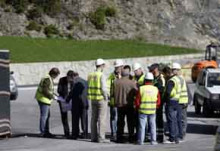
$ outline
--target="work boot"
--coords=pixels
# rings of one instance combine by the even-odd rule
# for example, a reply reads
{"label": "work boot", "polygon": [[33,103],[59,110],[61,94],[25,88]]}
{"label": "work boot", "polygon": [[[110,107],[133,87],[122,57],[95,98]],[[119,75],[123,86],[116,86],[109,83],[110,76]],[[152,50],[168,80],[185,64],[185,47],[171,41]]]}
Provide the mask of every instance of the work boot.
{"label": "work boot", "polygon": [[115,134],[113,134],[110,139],[111,141],[116,142],[117,140],[117,135]]}
{"label": "work boot", "polygon": [[56,136],[51,133],[46,133],[42,135],[44,136],[42,137],[49,138],[54,138]]}
{"label": "work boot", "polygon": [[169,139],[163,142],[165,144],[175,144],[175,141]]}

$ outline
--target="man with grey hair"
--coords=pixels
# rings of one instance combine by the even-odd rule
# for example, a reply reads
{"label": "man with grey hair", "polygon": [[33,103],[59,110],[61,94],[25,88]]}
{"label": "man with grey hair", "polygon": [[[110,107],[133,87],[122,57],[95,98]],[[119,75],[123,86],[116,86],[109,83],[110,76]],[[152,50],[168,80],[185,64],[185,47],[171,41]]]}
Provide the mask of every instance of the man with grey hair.
{"label": "man with grey hair", "polygon": [[125,122],[124,120],[126,115],[127,118],[127,121],[129,137],[129,142],[133,142],[134,138],[134,122],[135,124],[134,117],[134,98],[136,94],[137,89],[136,84],[134,81],[129,79],[130,72],[128,68],[122,70],[122,78],[116,80],[114,84],[114,99],[115,103],[114,103],[117,108],[118,112],[117,131],[117,142],[121,143],[124,142],[124,138],[123,138]]}

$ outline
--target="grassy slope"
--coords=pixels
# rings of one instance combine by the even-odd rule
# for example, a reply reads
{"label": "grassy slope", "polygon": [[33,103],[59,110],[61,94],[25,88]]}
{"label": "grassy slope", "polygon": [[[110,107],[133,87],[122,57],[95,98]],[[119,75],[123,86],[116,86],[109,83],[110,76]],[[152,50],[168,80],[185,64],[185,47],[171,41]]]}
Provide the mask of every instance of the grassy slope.
{"label": "grassy slope", "polygon": [[80,41],[57,39],[37,39],[17,37],[0,37],[0,49],[6,49],[10,50],[11,54],[11,62],[15,63],[28,62],[39,62],[62,61],[69,61],[88,60],[100,58],[106,58],[104,59],[115,58],[140,57],[148,56],[152,56],[173,55],[178,54],[195,53],[199,51],[192,49],[181,48],[155,44],[149,44],[142,42],[135,41],[129,40],[123,41],[119,40],[101,41],[95,40],[97,41]]}

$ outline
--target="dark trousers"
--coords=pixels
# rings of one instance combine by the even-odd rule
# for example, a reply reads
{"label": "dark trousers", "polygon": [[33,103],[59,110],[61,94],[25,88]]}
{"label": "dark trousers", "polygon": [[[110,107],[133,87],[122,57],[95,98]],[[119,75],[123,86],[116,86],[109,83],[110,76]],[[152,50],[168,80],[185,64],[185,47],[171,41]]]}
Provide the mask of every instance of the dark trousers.
{"label": "dark trousers", "polygon": [[110,106],[110,120],[111,134],[112,137],[116,135],[117,129],[117,117],[118,119],[117,111],[117,107]]}
{"label": "dark trousers", "polygon": [[138,110],[135,109],[134,112],[134,128],[136,132],[135,135],[135,136],[136,141],[138,137],[139,125],[139,114]]}
{"label": "dark trousers", "polygon": [[163,105],[161,105],[156,111],[156,118],[157,132],[157,141],[159,142],[163,142],[164,138],[164,128],[163,113]]}
{"label": "dark trousers", "polygon": [[72,137],[77,138],[79,137],[80,131],[79,123],[81,120],[81,128],[83,132],[83,137],[86,138],[88,137],[88,110],[84,108],[80,107],[77,108],[75,105],[72,108]]}
{"label": "dark trousers", "polygon": [[183,139],[185,137],[187,128],[187,106],[186,105],[182,105],[182,131]]}
{"label": "dark trousers", "polygon": [[117,140],[118,142],[123,141],[124,128],[125,124],[125,115],[127,119],[128,132],[129,134],[129,141],[133,141],[134,137],[134,121],[135,123],[134,118],[134,108],[129,106],[124,106],[126,107],[119,107],[117,108],[118,112],[117,130]]}
{"label": "dark trousers", "polygon": [[65,136],[69,136],[69,132],[70,134],[69,129],[68,116],[68,112],[64,112],[62,109],[61,104],[62,103],[58,101],[60,109],[62,124],[63,124],[64,134]]}
{"label": "dark trousers", "polygon": [[170,141],[177,141],[183,137],[182,132],[182,108],[179,104],[178,101],[173,100],[169,100],[168,104],[167,104],[168,120],[168,126],[170,134]]}

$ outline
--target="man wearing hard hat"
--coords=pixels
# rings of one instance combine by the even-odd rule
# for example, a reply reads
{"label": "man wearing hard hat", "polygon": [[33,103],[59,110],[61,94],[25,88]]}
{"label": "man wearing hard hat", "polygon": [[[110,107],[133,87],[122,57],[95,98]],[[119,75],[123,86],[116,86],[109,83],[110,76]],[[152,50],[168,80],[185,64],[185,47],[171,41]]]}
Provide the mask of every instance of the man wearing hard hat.
{"label": "man wearing hard hat", "polygon": [[175,75],[173,74],[175,71],[176,70],[174,66],[168,67],[170,66],[168,66],[163,69],[163,71],[164,75],[167,80],[167,82],[164,94],[164,99],[166,104],[167,120],[168,127],[169,131],[169,139],[163,143],[175,144],[173,143],[179,143],[179,132],[181,132],[182,131],[181,118],[180,114],[181,110],[179,103],[180,96],[181,90],[181,86],[179,78]]}
{"label": "man wearing hard hat", "polygon": [[[154,78],[152,73],[148,72],[145,77],[145,85],[141,86],[140,87],[136,97],[135,104],[136,108],[137,108],[139,113],[138,117],[139,121],[138,135],[138,139],[137,143],[141,145],[144,143],[145,135],[145,127],[150,128],[150,140],[152,145],[156,145],[157,144],[156,137],[156,108],[160,106],[160,95],[159,91],[157,87],[153,86],[153,82]],[[145,125],[148,124],[148,126]]]}
{"label": "man wearing hard hat", "polygon": [[[133,66],[134,75],[133,80],[135,80],[138,88],[143,85],[144,85],[144,79],[145,75],[142,69],[142,67],[140,63],[134,63]],[[135,121],[136,134],[137,136],[138,129],[138,125],[139,123],[138,118],[138,114],[139,114],[137,110],[136,109],[134,114],[135,114],[136,123]]]}
{"label": "man wearing hard hat", "polygon": [[108,98],[108,93],[106,84],[106,80],[103,74],[104,66],[105,68],[105,63],[103,59],[97,59],[95,64],[96,66],[96,71],[89,74],[88,79],[88,99],[91,100],[92,109],[91,126],[91,141],[94,142],[101,142],[105,143],[110,141],[105,139],[106,125],[107,106]]}
{"label": "man wearing hard hat", "polygon": [[114,72],[111,73],[107,80],[107,84],[109,92],[110,100],[109,104],[110,108],[110,119],[111,135],[111,140],[116,141],[117,137],[116,139],[117,134],[116,136],[117,128],[117,107],[115,107],[114,98],[114,82],[116,79],[120,79],[121,77],[122,70],[124,65],[123,61],[121,59],[117,59],[114,63]]}
{"label": "man wearing hard hat", "polygon": [[[157,87],[160,93],[160,96],[162,97],[164,92],[165,84],[165,80],[162,74],[160,73],[159,68],[159,64],[155,63],[148,67],[149,70],[153,75],[154,76],[153,85]],[[161,104],[159,108],[156,111],[156,117],[157,133],[157,138],[158,142],[163,142],[164,140],[164,128],[163,111],[163,98],[161,98]]]}
{"label": "man wearing hard hat", "polygon": [[142,85],[144,85],[144,77],[145,77],[144,73],[142,69],[142,67],[140,63],[134,63],[133,65],[134,75],[134,79],[137,83],[137,86],[140,87]]}
{"label": "man wearing hard hat", "polygon": [[174,74],[178,76],[180,80],[181,84],[181,92],[179,102],[180,106],[182,109],[182,113],[180,113],[182,116],[182,132],[179,132],[180,134],[179,138],[182,142],[186,134],[187,124],[187,112],[188,102],[188,98],[187,85],[185,80],[181,74],[181,65],[178,63],[173,63]]}

